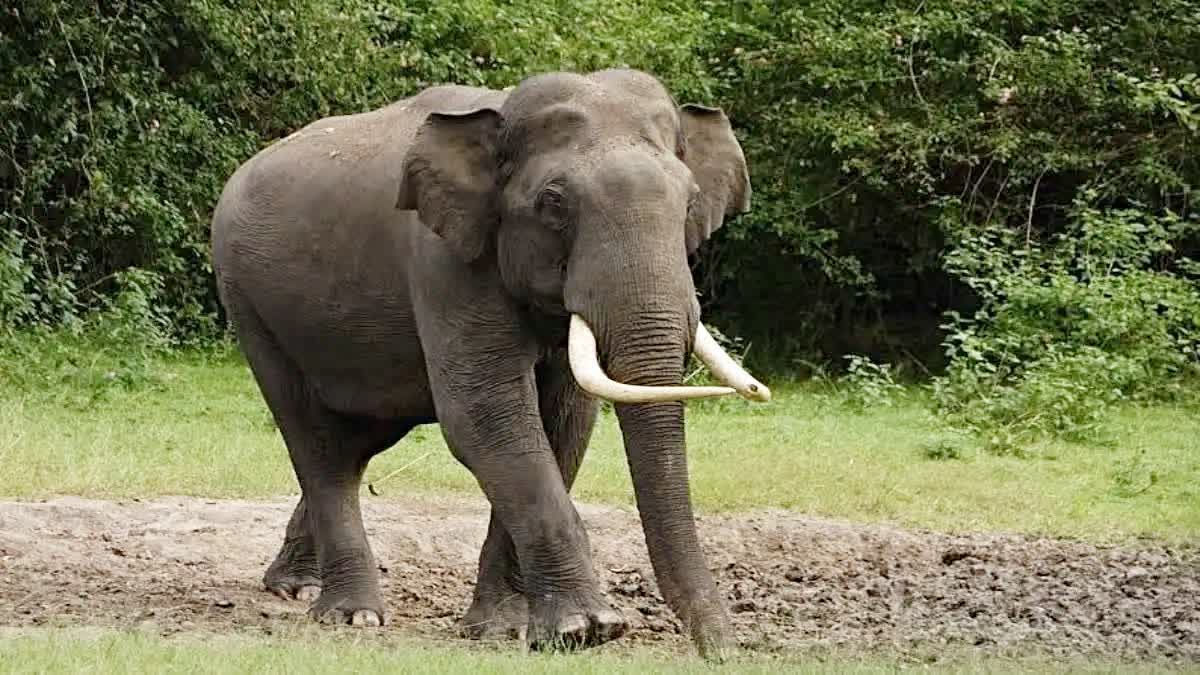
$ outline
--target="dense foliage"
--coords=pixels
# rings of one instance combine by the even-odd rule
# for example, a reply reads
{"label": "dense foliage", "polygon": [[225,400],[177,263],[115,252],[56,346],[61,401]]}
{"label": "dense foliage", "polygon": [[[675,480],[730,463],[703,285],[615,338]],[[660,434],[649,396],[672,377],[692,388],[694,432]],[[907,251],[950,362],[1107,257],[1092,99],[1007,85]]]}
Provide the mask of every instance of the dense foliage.
{"label": "dense foliage", "polygon": [[188,0],[109,1],[28,0],[0,13],[0,321],[4,325],[70,322],[119,293],[122,272],[135,267],[154,280],[154,308],[171,317],[176,337],[207,337],[218,332],[217,308],[207,261],[208,216],[228,174],[263,145],[322,115],[367,110],[441,81],[506,86],[533,72],[558,68],[588,70],[626,61],[669,76],[686,93],[704,93],[705,67],[693,56],[702,33],[698,13],[680,10],[688,3],[660,2],[645,8],[638,2],[468,2],[340,0],[263,0],[253,3]]}
{"label": "dense foliage", "polygon": [[[720,259],[710,289],[741,332],[775,338],[768,346],[778,353],[865,352],[895,360],[913,354],[934,366],[942,313],[947,309],[974,310],[979,285],[962,277],[963,263],[947,266],[945,254],[1016,256],[1068,229],[1083,209],[1136,208],[1151,217],[1195,218],[1194,187],[1200,174],[1196,124],[1200,87],[1200,3],[1182,0],[1120,2],[1065,0],[879,2],[875,0],[740,3],[735,29],[716,39],[720,99],[732,102],[753,162],[758,200],[755,211],[710,254]],[[1177,270],[1180,258],[1196,251],[1196,237],[1178,230],[1171,250],[1152,257],[1154,270]],[[986,232],[996,237],[994,249],[973,252],[978,236]]]}
{"label": "dense foliage", "polygon": [[[1105,400],[1171,395],[1196,367],[1198,357],[1197,228],[1200,2],[1192,0],[997,0],[993,2],[864,0],[579,0],[260,0],[252,4],[213,0],[26,0],[0,12],[0,326],[75,325],[91,312],[130,313],[171,339],[210,339],[222,330],[207,263],[208,214],[227,175],[258,148],[318,116],[369,109],[440,81],[506,86],[538,71],[632,65],[662,76],[682,100],[719,104],[731,113],[750,159],[756,209],[720,232],[695,261],[707,316],[749,345],[749,359],[790,370],[861,354],[939,373],[934,392],[940,409],[1006,444],[1017,427],[1071,434],[1088,428]],[[849,359],[858,380],[871,381],[872,360]]]}
{"label": "dense foliage", "polygon": [[982,307],[969,318],[952,313],[947,342],[951,363],[946,375],[934,381],[935,401],[948,420],[980,436],[993,451],[1018,452],[1025,442],[1043,433],[1081,439],[1093,436],[1108,405],[1124,401],[1170,401],[1184,399],[1184,383],[1194,381],[1200,356],[1200,307],[1195,284],[1184,275],[1198,271],[1190,261],[1181,261],[1178,273],[1162,262],[1171,259],[1176,244],[1197,228],[1171,215],[1157,218],[1135,208],[1100,212],[1080,203],[1072,210],[1072,219],[1043,245],[1031,243],[1014,251],[1004,241],[1004,233],[984,232],[958,244],[947,257],[948,266],[966,280],[982,299]]}
{"label": "dense foliage", "polygon": [[[757,179],[757,208],[713,248],[705,288],[724,318],[776,358],[800,354],[819,364],[840,353],[862,353],[932,369],[938,418],[973,433],[994,450],[1012,451],[1042,433],[1079,437],[1090,434],[1109,403],[1123,400],[1178,399],[1200,363],[1200,300],[1194,256],[1199,248],[1195,187],[1199,179],[1200,3],[1184,0],[1000,0],[996,2],[813,0],[799,3],[739,2],[729,31],[711,41],[720,97],[733,103]],[[860,394],[884,391],[892,375],[855,358],[849,378]]]}

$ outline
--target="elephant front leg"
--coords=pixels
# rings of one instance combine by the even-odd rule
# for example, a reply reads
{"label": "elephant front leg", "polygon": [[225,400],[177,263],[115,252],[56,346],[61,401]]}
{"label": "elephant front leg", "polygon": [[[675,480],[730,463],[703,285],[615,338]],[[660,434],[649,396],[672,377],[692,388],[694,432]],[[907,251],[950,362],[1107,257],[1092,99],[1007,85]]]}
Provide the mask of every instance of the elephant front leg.
{"label": "elephant front leg", "polygon": [[[519,564],[511,538],[492,510],[487,535],[480,554],[478,576],[471,605],[462,620],[462,632],[467,636],[476,639],[524,638],[528,622],[528,605],[525,599]],[[566,491],[570,491],[587,448],[599,408],[598,402],[580,389],[570,373],[565,351],[561,351],[540,362],[535,370],[540,414],[542,425],[554,454]]]}
{"label": "elephant front leg", "polygon": [[499,639],[524,638],[529,620],[528,604],[525,595],[519,564],[512,540],[501,524],[497,512],[493,510],[490,517],[487,534],[480,553],[478,574],[471,605],[461,620],[461,630],[464,636],[475,639]]}
{"label": "elephant front leg", "polygon": [[267,590],[286,600],[295,599],[312,603],[320,595],[321,587],[320,574],[315,544],[308,522],[305,499],[301,497],[288,523],[283,544],[275,559],[264,574],[263,583]]}
{"label": "elephant front leg", "polygon": [[[568,495],[563,476],[540,419],[532,363],[526,372],[513,372],[513,359],[487,365],[478,376],[465,368],[454,373],[444,371],[431,378],[444,434],[456,457],[473,472],[492,505],[494,517],[512,542],[512,554],[498,559],[497,570],[504,570],[515,555],[519,575],[503,574],[504,582],[491,585],[493,591],[520,585],[528,607],[526,640],[533,648],[598,644],[622,635],[627,625],[622,616],[611,608],[600,594],[583,525]],[[490,572],[488,555],[504,553],[494,527],[491,546],[484,546],[484,575]]]}

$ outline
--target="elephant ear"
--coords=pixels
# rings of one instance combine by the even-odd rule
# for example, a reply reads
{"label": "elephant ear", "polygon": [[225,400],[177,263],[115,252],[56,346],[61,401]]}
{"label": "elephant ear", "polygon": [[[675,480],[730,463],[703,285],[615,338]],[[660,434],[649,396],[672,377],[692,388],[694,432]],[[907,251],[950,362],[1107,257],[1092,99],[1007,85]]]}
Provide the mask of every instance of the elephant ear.
{"label": "elephant ear", "polygon": [[751,189],[746,161],[742,149],[733,132],[729,119],[721,109],[694,104],[687,104],[680,107],[681,128],[684,140],[683,160],[691,170],[700,188],[698,199],[689,212],[686,237],[687,249],[691,254],[722,225],[726,217],[749,210]]}
{"label": "elephant ear", "polygon": [[431,113],[416,133],[413,144],[405,158],[396,208],[417,211],[421,221],[446,242],[467,262],[473,261],[483,254],[499,221],[498,168],[497,148],[502,116],[494,108],[481,108],[472,111]]}

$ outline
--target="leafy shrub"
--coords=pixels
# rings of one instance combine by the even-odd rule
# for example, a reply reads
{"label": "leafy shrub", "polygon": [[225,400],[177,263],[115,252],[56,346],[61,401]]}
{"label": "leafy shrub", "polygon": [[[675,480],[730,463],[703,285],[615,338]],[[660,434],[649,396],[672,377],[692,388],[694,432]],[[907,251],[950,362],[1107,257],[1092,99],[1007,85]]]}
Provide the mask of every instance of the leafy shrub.
{"label": "leafy shrub", "polygon": [[875,363],[868,357],[860,355],[847,355],[848,364],[847,371],[839,383],[843,404],[850,408],[861,412],[875,408],[893,406],[898,396],[904,392],[904,387],[895,381],[892,365]]}
{"label": "leafy shrub", "polygon": [[1077,438],[1093,437],[1106,409],[1116,402],[1176,400],[1187,391],[1186,384],[1200,372],[1200,295],[1185,260],[1173,266],[1168,263],[1177,242],[1191,234],[1197,224],[1169,215],[1155,218],[1138,209],[1100,210],[1079,202],[1069,226],[1044,247],[1032,242],[1015,249],[1004,231],[986,231],[962,238],[947,257],[947,263],[981,298],[981,308],[969,317],[953,316],[946,343],[951,365],[946,374],[933,382],[938,409],[980,436],[995,450],[1011,451],[1038,434]]}
{"label": "leafy shrub", "polygon": [[936,461],[942,461],[959,460],[963,459],[963,451],[960,445],[950,440],[943,439],[924,445],[921,449],[922,456],[926,459]]}
{"label": "leafy shrub", "polygon": [[[320,116],[367,110],[439,81],[505,87],[537,71],[632,65],[662,76],[681,100],[719,104],[729,112],[748,156],[754,187],[754,210],[724,227],[693,261],[707,321],[754,342],[751,366],[794,370],[799,362],[838,366],[843,353],[951,369],[941,386],[956,409],[999,396],[1012,404],[1006,425],[1020,427],[1026,410],[1068,390],[1054,383],[1103,364],[1106,390],[1140,398],[1178,386],[1189,361],[1166,349],[1163,335],[1192,349],[1181,315],[1191,311],[1199,237],[1193,228],[1200,157],[1195,151],[1200,93],[1194,46],[1200,42],[1200,0],[1006,0],[995,2],[864,0],[581,0],[571,3],[537,0],[261,0],[251,3],[178,0],[112,1],[27,0],[0,12],[0,326],[73,326],[121,292],[122,272],[139,268],[158,280],[144,287],[151,308],[178,340],[207,340],[223,334],[208,262],[208,216],[226,176],[257,149]],[[1103,266],[1102,248],[1130,236],[1149,246],[1155,236],[1126,227],[1134,222],[1170,230],[1165,249],[1102,276],[1079,270],[1069,239],[1092,227],[1086,259]],[[1086,432],[1095,389],[1053,402],[1036,424],[1065,433]],[[947,310],[967,318],[950,322],[952,351],[942,348]],[[1167,298],[1153,321],[1142,294]],[[995,257],[986,267],[963,256],[973,250]],[[1009,351],[1028,361],[1014,377]],[[1143,350],[1112,345],[1143,341]]]}
{"label": "leafy shrub", "polygon": [[467,1],[280,0],[234,3],[199,0],[92,1],[28,0],[0,11],[0,315],[3,326],[63,326],[105,306],[105,299],[120,293],[120,274],[135,267],[157,276],[147,301],[167,317],[176,337],[205,340],[222,334],[209,264],[208,219],[223,183],[236,167],[262,146],[321,116],[364,111],[444,81],[505,87],[537,71],[563,68],[584,70],[628,63],[663,75],[684,98],[706,97],[712,87],[703,63],[694,58],[695,42],[703,37],[703,16],[682,0],[547,2]]}
{"label": "leafy shrub", "polygon": [[115,388],[142,387],[159,383],[153,368],[163,352],[171,346],[168,319],[151,302],[161,291],[161,280],[151,273],[131,268],[120,274],[116,281],[119,291],[87,320],[51,328],[41,327],[8,334],[0,340],[0,361],[12,366],[0,371],[0,385],[36,399],[48,397],[56,404],[82,409],[102,399]]}
{"label": "leafy shrub", "polygon": [[[1200,159],[1194,148],[1200,93],[1194,48],[1200,41],[1200,4],[1192,0],[1006,0],[999,2],[860,0],[743,0],[705,5],[726,23],[716,27],[707,57],[720,86],[715,100],[727,102],[739,127],[755,183],[754,210],[721,232],[699,261],[698,282],[709,308],[780,363],[858,353],[895,363],[915,360],[936,371],[946,364],[940,325],[947,309],[970,315],[982,300],[943,260],[948,248],[985,229],[1001,233],[995,253],[1019,255],[1027,242],[1045,243],[1069,226],[1074,203],[1083,198],[1098,211],[1136,209],[1155,219],[1174,212],[1182,222],[1195,219]],[[1173,257],[1196,256],[1200,242],[1194,233],[1175,239]]]}
{"label": "leafy shrub", "polygon": [[16,232],[10,231],[0,233],[0,328],[19,324],[31,311],[35,298],[26,293],[26,289],[33,277],[33,269],[24,254],[24,241]]}

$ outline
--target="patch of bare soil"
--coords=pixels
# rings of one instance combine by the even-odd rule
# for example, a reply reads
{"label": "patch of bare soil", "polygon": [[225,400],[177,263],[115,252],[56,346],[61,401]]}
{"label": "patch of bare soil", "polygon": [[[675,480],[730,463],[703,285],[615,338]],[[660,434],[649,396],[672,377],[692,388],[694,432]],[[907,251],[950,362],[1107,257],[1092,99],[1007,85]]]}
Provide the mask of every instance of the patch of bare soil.
{"label": "patch of bare soil", "polygon": [[[1029,653],[1200,662],[1200,551],[1147,544],[1134,547],[1104,547],[1075,542],[1004,535],[952,535],[814,519],[780,511],[743,516],[702,518],[701,537],[728,603],[741,644],[765,651],[845,649],[924,659],[964,648],[999,654]],[[292,507],[291,501],[251,502],[174,498],[116,503],[62,497],[42,503],[0,502],[0,627],[82,625],[147,626],[164,633],[200,630],[272,632],[306,622],[304,604],[280,600],[262,590],[260,576],[275,554]],[[452,639],[455,622],[468,603],[487,515],[483,499],[407,497],[365,501],[364,510],[390,613],[383,635]],[[620,649],[646,642],[684,651],[688,645],[654,585],[636,512],[585,504],[579,508],[589,528],[596,563],[610,599],[631,619],[632,634],[601,649]]]}

